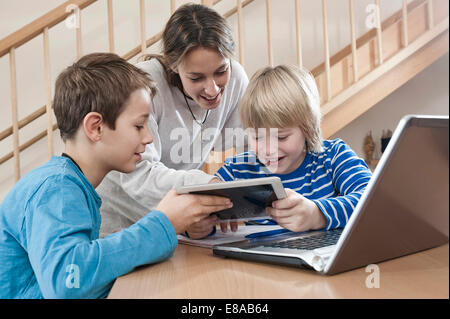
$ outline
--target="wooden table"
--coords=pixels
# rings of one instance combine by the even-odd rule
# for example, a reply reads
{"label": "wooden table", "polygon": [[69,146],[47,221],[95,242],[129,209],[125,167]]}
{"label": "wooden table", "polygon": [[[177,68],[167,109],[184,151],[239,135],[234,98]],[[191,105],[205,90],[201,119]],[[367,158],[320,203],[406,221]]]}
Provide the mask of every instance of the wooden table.
{"label": "wooden table", "polygon": [[158,264],[141,267],[128,274],[117,279],[108,298],[203,298],[228,298],[232,299],[243,298],[284,298],[288,299],[295,298],[449,298],[449,248],[448,244],[418,253],[377,264],[380,272],[379,288],[367,288],[366,280],[371,273],[362,268],[332,276],[324,276],[312,271],[283,266],[260,263],[217,257],[208,249],[180,244],[176,249],[172,258]]}

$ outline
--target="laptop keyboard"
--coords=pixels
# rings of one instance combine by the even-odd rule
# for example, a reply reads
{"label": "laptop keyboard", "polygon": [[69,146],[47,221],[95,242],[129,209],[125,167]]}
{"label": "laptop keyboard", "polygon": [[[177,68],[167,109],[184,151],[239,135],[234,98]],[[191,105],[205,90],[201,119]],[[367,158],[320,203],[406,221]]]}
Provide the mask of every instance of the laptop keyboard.
{"label": "laptop keyboard", "polygon": [[342,232],[342,228],[330,231],[326,231],[319,233],[319,234],[297,239],[284,241],[265,244],[264,247],[281,248],[296,249],[307,250],[311,250],[319,248],[336,244]]}

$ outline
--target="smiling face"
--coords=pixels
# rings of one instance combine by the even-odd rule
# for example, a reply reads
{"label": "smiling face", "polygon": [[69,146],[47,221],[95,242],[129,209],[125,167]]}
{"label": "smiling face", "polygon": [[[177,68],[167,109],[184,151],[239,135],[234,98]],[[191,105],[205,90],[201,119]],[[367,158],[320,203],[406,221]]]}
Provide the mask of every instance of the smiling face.
{"label": "smiling face", "polygon": [[185,56],[182,62],[174,71],[179,74],[185,94],[190,97],[204,109],[213,109],[220,105],[223,96],[225,88],[230,78],[231,69],[230,68],[230,59],[223,57],[217,50],[203,47],[197,47],[188,52]]}
{"label": "smiling face", "polygon": [[259,129],[252,133],[250,133],[250,146],[252,150],[254,150],[258,158],[272,173],[281,174],[287,174],[292,172],[300,166],[306,155],[306,139],[300,127],[287,127],[289,128],[273,129]]}
{"label": "smiling face", "polygon": [[148,127],[148,123],[150,107],[150,96],[147,90],[143,89],[138,89],[132,93],[126,103],[123,111],[118,117],[115,123],[115,129],[113,130],[105,126],[102,139],[104,148],[103,151],[104,160],[109,169],[127,173],[131,172],[136,168],[136,164],[143,158],[139,155],[145,151],[145,146],[153,141],[153,138]]}

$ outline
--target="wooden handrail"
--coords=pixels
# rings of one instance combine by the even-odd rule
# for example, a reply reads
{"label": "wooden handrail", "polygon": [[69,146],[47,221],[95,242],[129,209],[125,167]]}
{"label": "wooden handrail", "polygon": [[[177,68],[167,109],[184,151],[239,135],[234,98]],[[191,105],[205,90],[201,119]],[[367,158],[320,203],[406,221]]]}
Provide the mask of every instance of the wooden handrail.
{"label": "wooden handrail", "polygon": [[[351,24],[352,43],[331,57],[328,51],[328,39],[326,29],[326,0],[322,0],[323,5],[325,53],[326,61],[311,71],[315,77],[326,68],[327,72],[327,102],[322,109],[324,113],[330,111],[355,91],[366,85],[381,73],[391,69],[402,59],[422,45],[434,34],[444,28],[448,28],[448,17],[445,25],[439,22],[434,29],[432,6],[432,0],[415,0],[409,4],[404,0],[402,9],[381,23],[378,19],[378,26],[356,40],[354,34],[354,20]],[[34,21],[25,27],[0,41],[0,57],[8,53],[14,62],[14,52],[16,48],[42,33],[44,37],[44,54],[47,89],[47,104],[20,121],[17,118],[17,113],[14,109],[16,97],[12,90],[13,118],[13,126],[0,133],[0,141],[13,134],[14,151],[7,154],[0,159],[1,164],[14,156],[16,169],[15,174],[20,176],[19,153],[47,135],[49,139],[49,153],[52,154],[52,141],[53,131],[57,129],[57,125],[51,122],[51,90],[49,86],[48,30],[53,26],[62,21],[72,13],[66,11],[67,6],[71,4],[83,9],[97,0],[71,0],[58,7],[42,17]],[[378,40],[378,49],[381,51],[381,31],[401,20],[405,49],[391,59],[386,52],[386,62],[356,83],[358,73],[356,67],[356,49],[369,41]],[[353,53],[354,77],[353,85],[333,94],[333,99],[331,102],[330,77],[330,67],[349,54]],[[428,23],[428,28],[432,30],[417,40],[412,41],[411,46],[407,48],[408,43],[407,15],[422,5],[427,5]],[[18,130],[35,119],[45,114],[48,116],[47,129],[23,144],[19,145]],[[128,61],[161,39],[162,31],[147,40],[142,36],[141,44],[123,56]],[[227,18],[235,13],[239,14],[242,21],[242,8],[255,0],[237,0],[238,5],[223,15]],[[271,51],[270,24],[270,0],[266,0],[269,59],[269,64],[273,63],[273,55]],[[110,50],[114,51],[114,38],[112,30],[112,6],[108,10],[110,42]],[[77,41],[78,55],[81,55],[81,29],[77,28]],[[141,33],[145,36],[145,14],[141,11]],[[301,49],[300,42],[297,42],[297,60],[301,65]],[[299,19],[299,1],[296,0],[296,18],[297,24]],[[214,5],[222,0],[202,1],[210,5]],[[15,72],[11,71],[11,82],[15,84]],[[298,39],[300,41],[299,23],[296,27]],[[37,31],[32,31],[30,25],[41,28]],[[379,51],[380,65],[383,61],[382,52]],[[175,1],[171,0],[171,12],[173,12]],[[141,8],[145,2],[141,0]],[[113,0],[108,0],[109,6]],[[45,16],[45,26],[42,20]],[[239,39],[240,50],[242,43]],[[415,40],[414,35],[410,37]],[[379,17],[379,10],[376,15]],[[351,5],[354,0],[350,0]]]}
{"label": "wooden handrail", "polygon": [[[43,106],[19,121],[18,126],[20,129],[41,116],[45,113],[46,106]],[[330,66],[332,66],[342,59],[345,56],[351,54],[351,45],[348,45],[334,55],[330,58]],[[376,31],[373,29],[356,40],[356,47],[359,48],[376,37]],[[402,19],[402,11],[396,13],[382,22],[382,28],[384,29],[397,22]],[[429,0],[416,0],[408,4],[408,12],[411,12],[422,5],[429,5]],[[121,57],[127,60],[131,59],[140,53],[141,46],[139,45]],[[147,47],[152,45],[161,40],[162,32],[158,33],[147,40]],[[311,70],[311,72],[315,77],[325,70],[325,64],[324,62]],[[0,132],[0,141],[11,135],[13,132],[12,126]],[[224,17],[228,18],[229,17],[237,12],[237,6],[224,14]],[[247,0],[242,2],[242,7],[247,6],[255,0]],[[215,0],[214,4],[220,2],[220,0]]]}
{"label": "wooden handrail", "polygon": [[[98,0],[70,0],[59,6],[48,13],[32,22],[26,26],[0,41],[0,52],[6,48],[15,48],[30,40],[44,31],[45,28],[53,26],[62,21],[72,13],[66,11],[66,7],[71,4],[75,4],[81,9],[86,7]],[[18,122],[18,129],[22,128],[46,113],[47,106],[44,105]],[[141,52],[142,46],[141,44],[122,56],[126,60],[130,60]],[[160,40],[162,36],[162,31],[147,40],[146,42],[147,48]],[[8,137],[13,134],[13,126],[12,126],[0,132],[0,141]],[[223,17],[227,18],[237,13],[237,6],[225,13]],[[20,151],[29,146],[36,141],[33,139],[18,148]],[[12,157],[12,153],[5,156],[0,159],[0,164]],[[243,8],[253,2],[255,0],[246,0],[242,2],[242,8]],[[218,3],[222,0],[214,0],[213,5]],[[42,139],[42,133],[37,136],[41,136],[37,140]],[[54,124],[53,129],[54,130],[58,127]],[[114,49],[114,43],[110,48]],[[111,18],[112,16],[112,9],[111,12]],[[9,53],[9,50],[5,53]]]}
{"label": "wooden handrail", "polygon": [[203,0],[201,1],[202,5],[209,6],[213,6],[213,1],[211,0]]}
{"label": "wooden handrail", "polygon": [[0,40],[0,57],[1,57],[8,53],[11,48],[17,48],[42,33],[46,27],[49,29],[65,19],[73,13],[65,11],[68,5],[73,4],[82,9],[97,1],[98,0],[69,0],[49,12],[8,36]]}
{"label": "wooden handrail", "polygon": [[435,38],[449,29],[449,18],[447,17],[432,29],[427,31],[413,42],[405,49],[405,48],[400,51],[381,66],[379,66],[356,83],[347,88],[339,93],[332,101],[321,106],[323,114],[326,114],[332,111],[332,110],[351,97],[354,91],[361,90],[366,87],[376,79],[387,72],[392,69],[401,62]]}
{"label": "wooden handrail", "polygon": [[[121,57],[128,61],[138,55],[141,51],[141,45],[139,45],[134,48]],[[147,47],[149,47],[161,40],[162,35],[162,31],[158,33],[149,38],[146,42]],[[226,18],[230,17],[232,15],[237,13],[237,6],[232,9],[231,9],[224,14],[222,15]],[[254,1],[255,0],[247,0],[242,2],[242,8],[246,7],[246,6]],[[222,0],[215,0],[213,4],[214,5],[220,2]]]}
{"label": "wooden handrail", "polygon": [[[18,152],[21,152],[29,147],[43,138],[47,135],[47,130],[45,130],[40,133],[23,144],[17,147]],[[11,152],[0,158],[0,164],[8,160],[14,156],[14,152]],[[52,131],[53,129],[53,131],[57,129],[57,124],[53,124]]]}
{"label": "wooden handrail", "polygon": [[[20,129],[38,118],[46,113],[46,105],[44,105],[18,122],[18,128]],[[12,126],[0,132],[0,141],[1,141],[9,136],[13,133],[13,128]]]}
{"label": "wooden handrail", "polygon": [[[351,54],[351,44],[349,44],[330,58],[330,67],[334,65],[338,62],[344,57]],[[376,29],[372,29],[360,37],[356,41],[356,49],[364,45],[370,41],[376,38]],[[391,16],[382,22],[381,27],[383,30],[396,23],[402,19],[402,10],[395,13]],[[421,6],[427,4],[429,0],[414,0],[413,2],[409,3],[407,7],[408,13],[410,13]],[[323,63],[310,70],[315,77],[325,71],[325,63]]]}

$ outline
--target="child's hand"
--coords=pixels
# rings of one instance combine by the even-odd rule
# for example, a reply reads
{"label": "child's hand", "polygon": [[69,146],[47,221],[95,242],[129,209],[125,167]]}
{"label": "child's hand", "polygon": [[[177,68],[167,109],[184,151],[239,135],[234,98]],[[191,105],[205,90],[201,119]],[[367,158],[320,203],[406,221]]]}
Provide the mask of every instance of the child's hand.
{"label": "child's hand", "polygon": [[227,209],[232,207],[231,201],[227,198],[216,196],[202,195],[184,194],[178,195],[174,189],[167,193],[165,197],[161,201],[156,208],[156,209],[166,214],[173,226],[177,234],[184,232],[191,224],[199,222],[206,217],[208,217],[211,213]]}
{"label": "child's hand", "polygon": [[191,239],[198,239],[203,238],[207,236],[213,231],[213,227],[218,223],[219,219],[217,216],[213,215],[207,217],[196,223],[194,223],[186,229],[186,231]]}
{"label": "child's hand", "polygon": [[[230,228],[232,232],[236,232],[238,228],[238,223],[236,222],[230,221],[229,224]],[[226,233],[228,229],[228,223],[226,222],[221,222],[220,225],[221,231],[224,233]],[[222,182],[219,178],[215,177],[208,182],[211,183],[220,183]],[[213,225],[212,225],[208,234],[211,233]],[[188,233],[190,234],[189,231]]]}
{"label": "child's hand", "polygon": [[[232,232],[236,232],[238,228],[238,222],[236,221],[230,221],[229,224],[230,228]],[[228,223],[226,222],[220,222],[220,227],[222,232],[225,233],[227,232],[228,228]]]}
{"label": "child's hand", "polygon": [[[193,224],[189,227],[186,230],[190,238],[195,239],[200,239],[205,237],[209,235],[213,231],[213,227],[219,222],[219,218],[216,216],[209,216],[196,223]],[[226,233],[228,229],[228,222],[220,222],[220,226],[222,233]],[[232,232],[236,232],[238,227],[238,223],[230,221],[229,224]]]}
{"label": "child's hand", "polygon": [[326,219],[315,203],[305,197],[290,189],[286,189],[287,197],[273,202],[272,207],[268,207],[267,211],[274,220],[281,226],[295,232],[299,232],[314,229],[320,229],[326,227]]}

